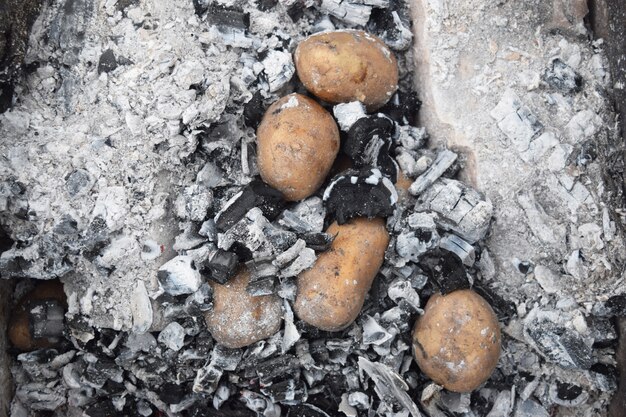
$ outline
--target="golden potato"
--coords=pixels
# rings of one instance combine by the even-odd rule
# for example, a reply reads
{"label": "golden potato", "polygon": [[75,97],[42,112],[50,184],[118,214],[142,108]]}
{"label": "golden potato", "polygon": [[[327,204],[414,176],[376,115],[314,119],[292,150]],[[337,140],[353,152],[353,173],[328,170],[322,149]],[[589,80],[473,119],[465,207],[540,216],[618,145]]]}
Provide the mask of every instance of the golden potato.
{"label": "golden potato", "polygon": [[459,290],[446,295],[436,294],[431,297],[426,306],[423,315],[417,319],[413,333],[413,350],[414,356],[421,370],[435,382],[454,392],[469,392],[477,388],[490,377],[499,360],[501,337],[497,317],[488,303],[479,295],[471,290]]}
{"label": "golden potato", "polygon": [[296,201],[306,198],[316,192],[323,182],[330,170],[339,150],[340,142],[338,128],[332,116],[318,104],[309,98],[299,94],[291,94],[278,100],[269,107],[257,130],[257,142],[258,164],[261,176],[265,182],[283,193],[287,200]]}
{"label": "golden potato", "polygon": [[321,254],[312,268],[300,274],[297,279],[297,294],[294,306],[294,311],[300,319],[323,330],[338,331],[347,327],[356,319],[362,307],[367,293],[384,259],[385,251],[389,242],[389,236],[383,219],[356,218],[343,225],[333,224],[325,231],[335,237],[330,249]]}
{"label": "golden potato", "polygon": [[298,45],[294,58],[298,76],[306,88],[319,98],[332,103],[360,101],[371,111],[381,108],[391,97],[398,87],[398,71],[396,59],[390,50],[380,39],[366,32],[357,30],[340,30],[342,31],[325,32],[311,35]]}
{"label": "golden potato", "polygon": [[12,313],[8,327],[8,337],[14,347],[23,351],[31,351],[37,349],[53,347],[58,341],[58,339],[45,337],[35,338],[32,333],[32,326],[30,314],[31,308],[36,306],[37,302],[54,301],[58,301],[66,310],[67,306],[67,300],[61,282],[57,280],[44,281],[36,285],[33,290],[23,296]]}
{"label": "golden potato", "polygon": [[219,343],[229,348],[241,348],[271,336],[277,332],[280,328],[282,317],[281,300],[276,295],[258,296],[252,296],[245,290],[250,280],[250,272],[246,269],[242,269],[238,274],[223,285],[212,282],[210,284],[214,291],[213,299],[214,303],[213,309],[205,314],[205,319],[208,329],[215,340]]}

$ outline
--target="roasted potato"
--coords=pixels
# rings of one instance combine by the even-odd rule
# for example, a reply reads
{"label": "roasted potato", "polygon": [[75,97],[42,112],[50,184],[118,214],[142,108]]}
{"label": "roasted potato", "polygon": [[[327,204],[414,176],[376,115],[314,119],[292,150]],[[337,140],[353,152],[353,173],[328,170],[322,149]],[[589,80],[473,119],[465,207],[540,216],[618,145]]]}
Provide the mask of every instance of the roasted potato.
{"label": "roasted potato", "polygon": [[443,296],[437,293],[429,299],[422,316],[417,319],[413,333],[413,350],[414,356],[421,370],[434,381],[452,392],[469,392],[477,388],[488,379],[498,363],[500,352],[501,337],[497,317],[488,303],[479,295],[471,290],[458,290]]}
{"label": "roasted potato", "polygon": [[335,237],[330,249],[320,255],[312,268],[301,273],[297,279],[297,294],[294,306],[294,311],[300,319],[325,331],[339,331],[350,325],[357,317],[363,305],[367,293],[383,262],[385,251],[389,242],[389,236],[383,219],[356,218],[345,224],[341,225],[334,223],[325,231]]}
{"label": "roasted potato", "polygon": [[341,30],[311,35],[300,43],[295,51],[294,58],[298,76],[307,89],[322,100],[333,103],[360,101],[371,111],[380,108],[390,99],[397,89],[398,83],[398,73],[397,62],[392,52],[380,39],[366,32],[357,30]]}
{"label": "roasted potato", "polygon": [[309,98],[299,94],[291,94],[280,99],[270,106],[257,130],[257,142],[258,164],[261,176],[266,183],[283,193],[287,200],[296,201],[306,198],[316,192],[328,174],[338,153],[340,144],[338,128],[332,116],[318,104]]}

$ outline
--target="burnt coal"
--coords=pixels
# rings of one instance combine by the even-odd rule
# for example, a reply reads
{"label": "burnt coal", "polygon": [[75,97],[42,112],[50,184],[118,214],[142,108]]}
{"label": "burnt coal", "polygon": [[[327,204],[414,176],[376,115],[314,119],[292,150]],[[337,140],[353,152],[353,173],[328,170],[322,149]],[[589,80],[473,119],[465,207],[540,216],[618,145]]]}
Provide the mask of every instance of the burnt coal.
{"label": "burnt coal", "polygon": [[612,296],[606,301],[605,306],[609,311],[611,315],[619,317],[626,317],[626,294],[619,294],[621,295]]}
{"label": "burnt coal", "polygon": [[118,62],[115,56],[113,51],[110,49],[108,49],[104,52],[103,52],[99,59],[98,66],[98,72],[99,74],[104,72],[107,73],[112,71],[116,69],[118,65]]}
{"label": "burnt coal", "polygon": [[200,272],[208,278],[220,284],[224,284],[236,274],[239,261],[237,254],[219,249],[218,249],[210,255],[208,262],[204,264]]}
{"label": "burnt coal", "polygon": [[335,177],[325,191],[323,198],[328,213],[332,215],[339,224],[343,224],[353,217],[386,217],[392,215],[399,197],[392,182],[376,168],[365,168],[359,171],[349,170]]}
{"label": "burnt coal", "polygon": [[583,391],[581,387],[567,383],[557,382],[557,397],[562,400],[570,401],[575,399],[580,396]]}
{"label": "burnt coal", "polygon": [[540,319],[527,321],[525,329],[526,333],[532,340],[543,355],[549,360],[566,369],[589,369],[593,363],[593,357],[591,348],[586,344],[584,339],[576,332],[542,318],[538,318]]}
{"label": "burnt coal", "polygon": [[382,115],[372,115],[374,116],[363,117],[359,119],[351,126],[343,143],[342,148],[343,152],[352,160],[356,168],[360,168],[368,166],[376,166],[379,159],[379,154],[384,153],[389,154],[392,138],[394,131],[394,125],[392,120]]}
{"label": "burnt coal", "polygon": [[309,404],[302,404],[290,407],[287,412],[287,417],[331,417],[325,412],[316,406]]}
{"label": "burnt coal", "polygon": [[483,283],[479,282],[475,282],[474,285],[473,290],[481,296],[490,304],[499,320],[506,322],[515,316],[517,313],[514,303],[505,299]]}
{"label": "burnt coal", "polygon": [[286,354],[288,355],[282,355],[272,359],[259,363],[255,367],[256,373],[260,379],[261,384],[267,384],[278,378],[283,379],[283,378],[295,375],[299,371],[300,365],[299,361],[295,356]]}
{"label": "burnt coal", "polygon": [[257,91],[252,97],[244,106],[243,114],[244,120],[245,125],[254,129],[256,129],[260,123],[262,119],[265,112],[265,108],[262,95],[260,91]]}
{"label": "burnt coal", "polygon": [[440,292],[444,295],[457,290],[470,288],[470,284],[465,266],[460,258],[451,252],[442,250],[437,254],[427,254],[420,260],[419,265],[428,276],[430,280],[434,283]]}
{"label": "burnt coal", "polygon": [[215,4],[209,4],[206,10],[206,20],[209,25],[214,25],[221,29],[225,29],[230,30],[234,29],[247,30],[250,25],[250,15],[234,8],[228,8]]}
{"label": "burnt coal", "polygon": [[280,192],[272,188],[260,180],[253,180],[251,183],[244,187],[241,191],[231,198],[215,217],[215,222],[219,231],[224,232],[233,226],[244,217],[249,210],[255,207],[260,208],[264,216],[270,221],[275,219],[282,211],[287,204]]}
{"label": "burnt coal", "polygon": [[330,248],[334,237],[326,233],[308,233],[301,236],[301,238],[306,242],[306,246],[318,252],[325,251]]}
{"label": "burnt coal", "polygon": [[167,404],[178,404],[185,396],[188,391],[189,393],[189,388],[183,384],[166,383],[161,386],[157,393],[162,401]]}
{"label": "burnt coal", "polygon": [[388,46],[397,51],[402,51],[409,48],[413,39],[413,35],[410,24],[407,19],[403,19],[398,12],[392,8],[375,8],[372,12],[369,26],[370,30],[382,39]]}
{"label": "burnt coal", "polygon": [[550,67],[546,69],[543,75],[544,81],[548,83],[549,86],[564,93],[569,94],[579,92],[582,88],[582,77],[572,68],[559,58],[555,58],[552,62]]}
{"label": "burnt coal", "polygon": [[258,0],[257,2],[257,6],[259,10],[264,11],[268,11],[275,7],[278,3],[278,0]]}
{"label": "burnt coal", "polygon": [[34,338],[58,338],[63,336],[65,308],[58,300],[43,300],[30,302],[29,311],[29,322],[31,326],[31,333]]}

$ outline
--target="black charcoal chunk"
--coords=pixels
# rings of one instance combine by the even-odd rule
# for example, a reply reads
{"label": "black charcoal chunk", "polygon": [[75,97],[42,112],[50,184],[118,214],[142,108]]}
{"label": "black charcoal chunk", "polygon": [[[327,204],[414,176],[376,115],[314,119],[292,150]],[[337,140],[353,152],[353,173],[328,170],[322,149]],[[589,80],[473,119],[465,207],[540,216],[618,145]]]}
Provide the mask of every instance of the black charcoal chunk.
{"label": "black charcoal chunk", "polygon": [[245,216],[248,211],[255,207],[260,208],[264,216],[270,221],[275,219],[282,211],[287,204],[282,194],[260,180],[253,180],[251,183],[244,187],[241,191],[231,198],[215,217],[216,225],[219,231],[224,232],[234,225]]}
{"label": "black charcoal chunk", "polygon": [[626,294],[621,294],[614,296],[610,297],[605,303],[605,307],[610,311],[610,315],[620,317],[626,317]]}
{"label": "black charcoal chunk", "polygon": [[100,216],[94,218],[81,238],[81,242],[84,256],[88,259],[91,260],[98,256],[101,250],[110,244],[109,230],[104,219]]}
{"label": "black charcoal chunk", "polygon": [[178,404],[185,396],[188,391],[188,387],[183,384],[176,384],[168,382],[162,385],[157,391],[157,393],[162,401],[167,404]]}
{"label": "black charcoal chunk", "polygon": [[586,318],[587,326],[591,336],[594,340],[594,348],[605,348],[613,346],[617,341],[618,336],[616,327],[611,318],[600,317],[596,316],[590,316]]}
{"label": "black charcoal chunk", "polygon": [[473,290],[483,297],[494,310],[498,319],[506,322],[512,318],[517,314],[517,311],[514,303],[505,299],[490,288],[479,282],[474,284]]}
{"label": "black charcoal chunk", "polygon": [[359,171],[349,170],[335,177],[324,192],[323,200],[329,213],[334,216],[339,224],[343,224],[354,217],[386,217],[393,214],[398,200],[398,196],[393,183],[376,168],[365,168]]}
{"label": "black charcoal chunk", "polygon": [[243,114],[244,120],[245,125],[254,129],[256,129],[260,123],[262,119],[265,112],[265,106],[263,101],[263,97],[260,91],[257,91],[252,97],[244,106]]}
{"label": "black charcoal chunk", "polygon": [[427,274],[430,280],[435,283],[438,288],[444,295],[457,290],[470,288],[470,284],[466,270],[460,258],[453,253],[444,250],[427,254],[420,260],[419,265]]}
{"label": "black charcoal chunk", "polygon": [[208,261],[203,266],[201,273],[210,279],[220,284],[224,284],[236,274],[239,263],[237,255],[233,252],[225,251],[221,249],[217,249],[211,253]]}
{"label": "black charcoal chunk", "polygon": [[394,125],[391,119],[379,114],[360,118],[352,124],[343,143],[342,148],[343,152],[353,161],[355,167],[360,168],[368,166],[375,166],[379,159],[379,154],[389,154],[392,138],[394,131]]}
{"label": "black charcoal chunk", "polygon": [[64,327],[64,318],[65,310],[63,305],[57,300],[38,300],[30,304],[29,309],[29,321],[31,328],[31,333],[34,338],[58,338],[63,335]]}
{"label": "black charcoal chunk", "polygon": [[250,22],[250,18],[249,14],[232,8],[228,8],[215,4],[211,4],[207,7],[206,20],[208,24],[216,26],[221,29],[232,30],[234,29],[245,30],[249,29]]}
{"label": "black charcoal chunk", "polygon": [[537,314],[529,314],[526,319],[525,324],[525,333],[527,338],[534,343],[543,356],[550,361],[560,366],[565,369],[589,369],[593,363],[593,356],[591,347],[586,343],[585,339],[576,332],[558,324],[553,322],[556,314],[543,313]]}
{"label": "black charcoal chunk", "polygon": [[370,30],[375,34],[382,39],[384,43],[394,50],[399,51],[403,51],[409,48],[413,39],[413,35],[410,24],[407,19],[402,19],[398,11],[387,9],[374,9],[370,21]]}
{"label": "black charcoal chunk", "polygon": [[256,372],[262,384],[268,384],[275,379],[296,375],[299,370],[300,364],[297,358],[293,355],[285,354],[287,355],[282,355],[257,364],[255,367]]}
{"label": "black charcoal chunk", "polygon": [[108,417],[115,416],[119,414],[113,405],[110,399],[103,399],[87,407],[84,413],[86,416],[93,417]]}
{"label": "black charcoal chunk", "polygon": [[99,59],[98,66],[98,72],[99,74],[104,72],[108,73],[116,69],[118,64],[116,57],[111,49],[108,49],[104,52],[103,52]]}
{"label": "black charcoal chunk", "polygon": [[371,6],[362,3],[365,2],[346,0],[322,0],[319,8],[324,12],[333,16],[349,25],[355,26],[356,25],[365,26],[369,20],[372,8]]}
{"label": "black charcoal chunk", "polygon": [[325,251],[329,249],[335,237],[326,233],[308,233],[301,236],[301,238],[306,242],[306,246],[316,251]]}
{"label": "black charcoal chunk", "polygon": [[568,407],[574,407],[582,404],[588,398],[588,394],[580,386],[564,382],[556,381],[556,383],[551,385],[549,391],[550,399],[554,401],[557,404]]}
{"label": "black charcoal chunk", "polygon": [[287,10],[287,14],[294,23],[301,19],[304,15],[304,12],[306,8],[301,0],[296,0]]}
{"label": "black charcoal chunk", "polygon": [[552,62],[549,68],[544,71],[543,78],[551,87],[564,93],[569,94],[579,92],[582,88],[582,77],[572,68],[559,58],[555,58]]}
{"label": "black charcoal chunk", "polygon": [[306,401],[307,397],[307,389],[303,381],[290,379],[269,385],[270,386],[260,388],[262,393],[270,398],[273,402],[290,403],[298,403]]}

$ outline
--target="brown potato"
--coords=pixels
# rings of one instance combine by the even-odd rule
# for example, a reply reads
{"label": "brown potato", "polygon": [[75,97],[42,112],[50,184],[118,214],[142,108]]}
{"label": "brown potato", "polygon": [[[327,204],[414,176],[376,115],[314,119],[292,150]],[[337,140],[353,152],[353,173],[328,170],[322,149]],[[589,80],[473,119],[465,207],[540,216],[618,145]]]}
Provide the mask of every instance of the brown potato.
{"label": "brown potato", "polygon": [[335,237],[330,249],[321,254],[312,268],[300,274],[297,280],[297,294],[294,306],[294,311],[300,319],[323,330],[338,331],[347,327],[356,319],[362,307],[367,293],[384,259],[385,251],[389,242],[389,236],[383,219],[356,218],[343,225],[333,224],[325,231]]}
{"label": "brown potato", "polygon": [[452,392],[469,392],[477,388],[490,377],[499,360],[501,337],[497,317],[488,303],[479,295],[471,290],[459,290],[446,295],[436,294],[431,297],[427,304],[423,315],[417,319],[413,333],[413,350],[414,356],[421,370],[434,381]]}
{"label": "brown potato", "polygon": [[223,285],[211,282],[214,292],[214,304],[213,309],[205,314],[205,320],[209,331],[217,342],[229,348],[241,348],[271,336],[277,332],[280,328],[282,317],[281,300],[276,295],[258,296],[252,296],[245,290],[250,280],[250,272],[246,269],[242,269],[238,274]]}
{"label": "brown potato", "polygon": [[16,348],[23,351],[31,351],[37,349],[53,347],[59,340],[55,338],[33,338],[30,314],[30,308],[35,307],[38,302],[51,301],[57,301],[67,310],[67,300],[61,282],[57,280],[44,281],[36,285],[35,288],[21,298],[13,312],[8,327],[8,335],[12,345]]}
{"label": "brown potato", "polygon": [[381,108],[394,94],[398,85],[398,70],[395,56],[380,39],[364,31],[352,30],[342,30],[311,35],[298,45],[294,58],[298,76],[307,89],[323,100],[333,103],[360,101],[371,111]]}
{"label": "brown potato", "polygon": [[309,98],[299,94],[291,94],[278,100],[270,106],[257,130],[258,156],[258,164],[261,176],[265,182],[283,193],[287,200],[296,201],[306,198],[316,192],[323,182],[330,170],[339,150],[340,142],[338,128],[332,116],[318,104]]}

